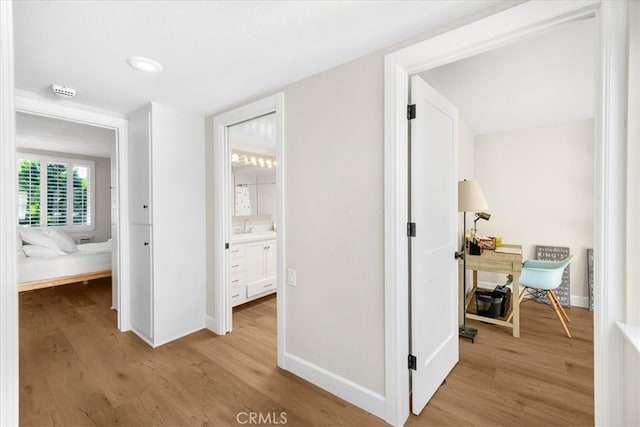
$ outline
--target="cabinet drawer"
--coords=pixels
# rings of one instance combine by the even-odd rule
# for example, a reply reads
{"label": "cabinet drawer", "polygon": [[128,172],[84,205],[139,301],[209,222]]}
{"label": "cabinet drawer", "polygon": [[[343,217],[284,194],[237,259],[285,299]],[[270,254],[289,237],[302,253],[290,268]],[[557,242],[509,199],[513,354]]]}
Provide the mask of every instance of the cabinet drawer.
{"label": "cabinet drawer", "polygon": [[244,258],[246,254],[246,246],[241,244],[231,245],[230,254],[231,252],[230,258],[232,261],[237,259]]}
{"label": "cabinet drawer", "polygon": [[245,287],[246,283],[246,275],[242,273],[240,274],[231,274],[230,280],[230,284],[232,287],[235,286],[240,286]]}
{"label": "cabinet drawer", "polygon": [[247,298],[246,293],[246,287],[242,286],[231,286],[230,291],[231,289],[231,304],[234,305],[237,303],[244,301]]}
{"label": "cabinet drawer", "polygon": [[275,277],[273,279],[258,282],[247,285],[247,297],[252,297],[264,293],[273,291],[277,288]]}
{"label": "cabinet drawer", "polygon": [[231,260],[230,264],[231,270],[231,277],[239,275],[244,272],[246,268],[245,267],[246,263],[245,260],[241,259],[237,259],[235,260]]}

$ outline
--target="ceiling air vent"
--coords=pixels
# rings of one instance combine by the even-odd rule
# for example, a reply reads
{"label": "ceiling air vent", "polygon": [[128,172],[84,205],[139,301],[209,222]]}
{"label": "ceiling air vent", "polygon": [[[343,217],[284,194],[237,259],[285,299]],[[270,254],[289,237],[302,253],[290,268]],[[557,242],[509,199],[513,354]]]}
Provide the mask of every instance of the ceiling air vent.
{"label": "ceiling air vent", "polygon": [[72,98],[76,95],[76,90],[72,88],[69,88],[64,86],[52,84],[51,87],[53,92],[57,95],[64,98]]}

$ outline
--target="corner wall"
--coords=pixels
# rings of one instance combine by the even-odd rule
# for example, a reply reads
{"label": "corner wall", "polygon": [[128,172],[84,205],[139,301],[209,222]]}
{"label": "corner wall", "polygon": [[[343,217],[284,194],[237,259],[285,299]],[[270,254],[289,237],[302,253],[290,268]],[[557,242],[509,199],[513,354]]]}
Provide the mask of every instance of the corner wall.
{"label": "corner wall", "polygon": [[[588,297],[586,278],[586,249],[594,247],[594,120],[582,120],[558,125],[479,136],[475,138],[475,167],[476,177],[483,189],[492,215],[490,220],[477,222],[480,235],[501,236],[504,243],[523,244],[523,259],[535,259],[535,245],[568,246],[575,257],[570,266],[570,291],[574,305],[586,306]],[[504,283],[504,276],[481,272],[478,279],[496,283]]]}

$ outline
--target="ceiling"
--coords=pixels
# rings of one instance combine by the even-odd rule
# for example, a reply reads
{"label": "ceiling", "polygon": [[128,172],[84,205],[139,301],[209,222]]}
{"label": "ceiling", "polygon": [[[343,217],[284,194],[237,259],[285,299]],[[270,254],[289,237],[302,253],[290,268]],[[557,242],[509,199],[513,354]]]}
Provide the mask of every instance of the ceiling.
{"label": "ceiling", "polygon": [[266,115],[242,122],[229,127],[228,134],[231,150],[274,156],[276,149],[276,129],[277,125],[275,112]]}
{"label": "ceiling", "polygon": [[459,110],[460,115],[474,134],[484,134],[544,126],[584,119],[593,118],[594,113],[595,73],[595,46],[596,36],[594,18],[567,23],[559,28],[531,38],[425,72],[422,76],[451,101]]}
{"label": "ceiling", "polygon": [[[77,89],[75,102],[110,111],[126,114],[152,100],[204,116],[228,108],[241,102],[273,91],[291,83],[498,3],[492,0],[448,1],[381,1],[43,1],[14,1],[16,88],[54,99],[48,88],[53,83]],[[153,58],[164,66],[164,72],[151,74],[131,69],[125,60],[135,55]]]}
{"label": "ceiling", "polygon": [[115,130],[73,122],[18,112],[16,116],[16,143],[18,150],[26,148],[31,149],[110,158],[112,149],[114,148]]}

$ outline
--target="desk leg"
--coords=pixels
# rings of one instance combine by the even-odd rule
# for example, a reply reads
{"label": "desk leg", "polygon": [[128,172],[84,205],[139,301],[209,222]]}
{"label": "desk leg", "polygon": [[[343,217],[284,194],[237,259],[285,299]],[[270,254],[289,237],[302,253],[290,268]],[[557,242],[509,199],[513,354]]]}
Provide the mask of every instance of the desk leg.
{"label": "desk leg", "polygon": [[511,275],[513,276],[512,285],[513,286],[512,293],[513,315],[513,337],[520,337],[520,313],[519,294],[520,296],[519,282],[520,272],[515,272]]}
{"label": "desk leg", "polygon": [[466,304],[465,298],[464,287],[464,271],[463,264],[459,261],[459,293],[458,297],[459,311],[459,325],[462,326],[464,322],[463,315],[464,317],[464,312]]}

